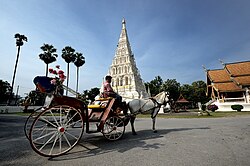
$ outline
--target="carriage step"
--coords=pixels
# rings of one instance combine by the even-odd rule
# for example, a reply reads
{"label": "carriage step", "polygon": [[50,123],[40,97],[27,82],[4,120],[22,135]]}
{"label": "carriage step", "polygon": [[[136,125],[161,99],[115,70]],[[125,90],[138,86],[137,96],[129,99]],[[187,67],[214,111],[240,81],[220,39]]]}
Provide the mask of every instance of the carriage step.
{"label": "carriage step", "polygon": [[102,112],[93,112],[89,118],[89,121],[99,121],[101,116],[102,116]]}
{"label": "carriage step", "polygon": [[85,132],[89,134],[93,133],[97,133],[101,132],[96,130],[90,130],[92,131],[87,131]]}

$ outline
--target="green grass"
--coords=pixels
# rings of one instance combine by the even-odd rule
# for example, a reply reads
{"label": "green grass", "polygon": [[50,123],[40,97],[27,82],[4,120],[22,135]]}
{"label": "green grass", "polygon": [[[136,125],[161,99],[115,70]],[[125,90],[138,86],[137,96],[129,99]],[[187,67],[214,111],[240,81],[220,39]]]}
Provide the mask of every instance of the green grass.
{"label": "green grass", "polygon": [[[157,117],[160,118],[216,118],[229,117],[246,116],[250,116],[250,111],[238,112],[234,111],[230,112],[210,112],[210,116],[205,115],[199,116],[198,117],[198,112],[197,110],[193,110],[191,111],[184,112],[174,113],[158,114]],[[136,116],[138,117],[136,118],[151,118],[151,115],[149,114],[140,114]],[[19,113],[10,113],[8,114],[13,114],[21,116],[28,116],[31,114],[29,113],[17,112]]]}
{"label": "green grass", "polygon": [[[249,115],[250,117],[250,112],[210,112],[210,116],[206,115],[198,116],[198,112],[183,112],[179,113],[174,113],[158,114],[157,117],[160,118],[216,118],[229,117],[244,116]],[[141,114],[136,116],[139,118],[149,118],[152,116],[149,114]]]}

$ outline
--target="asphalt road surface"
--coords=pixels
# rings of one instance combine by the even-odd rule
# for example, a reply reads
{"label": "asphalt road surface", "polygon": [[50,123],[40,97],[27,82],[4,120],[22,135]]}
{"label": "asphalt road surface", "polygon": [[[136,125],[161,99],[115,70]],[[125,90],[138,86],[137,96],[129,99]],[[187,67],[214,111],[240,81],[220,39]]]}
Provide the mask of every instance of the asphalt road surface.
{"label": "asphalt road surface", "polygon": [[101,133],[91,134],[84,134],[79,145],[65,155],[54,158],[48,158],[40,156],[33,151],[29,144],[29,142],[24,135],[23,127],[26,117],[0,114],[0,165],[29,165],[62,166],[66,165],[103,166],[169,166],[205,166],[209,165],[218,166],[250,166],[250,116],[226,118],[204,119],[164,119],[158,118],[156,124],[158,132],[154,134],[151,129],[151,119],[136,119],[135,125],[137,132],[136,136],[132,135],[130,125],[126,126],[126,131],[124,137],[120,140],[112,142],[105,140]]}

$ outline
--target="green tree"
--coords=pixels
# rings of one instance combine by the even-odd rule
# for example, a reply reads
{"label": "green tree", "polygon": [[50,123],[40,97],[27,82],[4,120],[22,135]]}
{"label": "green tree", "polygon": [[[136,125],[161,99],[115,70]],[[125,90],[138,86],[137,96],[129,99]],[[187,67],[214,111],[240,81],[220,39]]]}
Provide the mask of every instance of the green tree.
{"label": "green tree", "polygon": [[76,52],[75,55],[76,53],[76,58],[74,63],[77,68],[77,79],[76,92],[78,92],[78,88],[79,78],[79,67],[83,66],[85,63],[85,57],[81,54],[83,53],[80,53]]}
{"label": "green tree", "polygon": [[0,80],[0,101],[1,103],[6,102],[7,102],[8,98],[9,99],[11,92],[11,88],[10,84],[6,81]]}
{"label": "green tree", "polygon": [[40,47],[42,49],[43,53],[39,54],[39,58],[44,61],[44,62],[46,65],[46,78],[48,75],[48,65],[51,63],[56,61],[56,59],[58,56],[56,53],[56,47],[55,49],[53,45],[45,44],[44,45]]}
{"label": "green tree", "polygon": [[153,96],[158,95],[156,94],[160,93],[160,90],[162,89],[160,89],[163,83],[163,81],[161,77],[160,76],[156,76],[155,79],[152,80],[152,81],[145,83],[146,88],[150,87],[149,88],[152,95]]}
{"label": "green tree", "polygon": [[187,84],[183,84],[180,88],[180,92],[183,96],[183,97],[189,101],[193,101],[193,96],[194,90],[192,85]]}
{"label": "green tree", "polygon": [[[62,49],[62,57],[65,61],[67,64],[67,86],[68,88],[69,78],[69,65],[70,63],[75,61],[76,57],[75,53],[75,49],[71,48],[73,47],[67,46],[66,47]],[[66,90],[66,95],[68,95],[68,90]]]}
{"label": "green tree", "polygon": [[100,93],[99,88],[95,87],[96,88],[91,88],[88,92],[88,98],[92,101],[94,101],[96,96]]}
{"label": "green tree", "polygon": [[201,102],[203,104],[209,101],[209,99],[206,95],[207,86],[205,82],[201,80],[200,81],[196,81],[192,83],[192,88],[193,86],[194,91],[192,95],[193,101],[197,104],[199,102]]}
{"label": "green tree", "polygon": [[44,105],[44,103],[46,95],[45,93],[41,93],[40,91],[31,91],[28,96],[29,96],[29,97],[31,100],[31,105],[36,105],[37,106]]}
{"label": "green tree", "polygon": [[180,94],[180,83],[175,80],[177,79],[167,79],[162,85],[160,89],[162,91],[166,91],[170,93],[170,98],[174,100],[175,101],[177,100]]}
{"label": "green tree", "polygon": [[88,102],[93,102],[94,101],[96,96],[100,94],[100,92],[99,88],[95,87],[96,88],[92,88],[89,90],[84,90],[82,94],[81,93],[81,97],[88,105]]}

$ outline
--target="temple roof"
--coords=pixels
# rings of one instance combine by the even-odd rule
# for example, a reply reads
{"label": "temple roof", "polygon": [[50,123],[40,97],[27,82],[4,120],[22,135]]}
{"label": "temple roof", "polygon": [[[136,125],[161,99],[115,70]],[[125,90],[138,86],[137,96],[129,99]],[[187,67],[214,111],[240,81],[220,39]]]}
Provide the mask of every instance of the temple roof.
{"label": "temple roof", "polygon": [[219,69],[215,70],[208,70],[208,72],[207,72],[209,79],[210,77],[211,82],[232,82],[228,73],[225,69]]}
{"label": "temple roof", "polygon": [[239,77],[235,77],[233,78],[235,82],[239,85],[248,86],[250,86],[250,76],[237,76]]}
{"label": "temple roof", "polygon": [[224,92],[230,92],[243,91],[242,88],[241,88],[238,86],[233,82],[227,82],[225,83],[214,83],[213,86],[217,91]]}
{"label": "temple roof", "polygon": [[215,88],[216,91],[223,92],[229,92],[240,91],[244,91],[244,87],[250,86],[250,61],[246,61],[244,62],[240,62],[230,63],[224,64],[224,69],[207,70],[207,78],[210,80],[207,82],[208,86],[211,85]]}
{"label": "temple roof", "polygon": [[231,63],[225,64],[225,69],[229,72],[230,76],[235,77],[239,76],[243,76],[247,75],[250,76],[250,61],[244,61],[246,62],[241,62]]}
{"label": "temple roof", "polygon": [[179,103],[189,103],[189,101],[184,98],[182,94],[181,94],[176,102]]}

